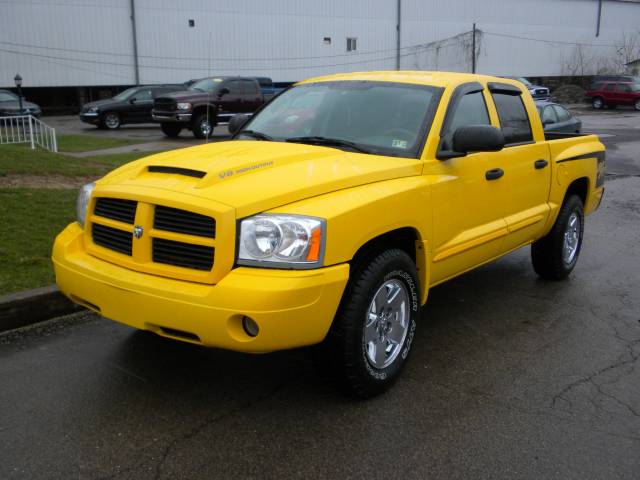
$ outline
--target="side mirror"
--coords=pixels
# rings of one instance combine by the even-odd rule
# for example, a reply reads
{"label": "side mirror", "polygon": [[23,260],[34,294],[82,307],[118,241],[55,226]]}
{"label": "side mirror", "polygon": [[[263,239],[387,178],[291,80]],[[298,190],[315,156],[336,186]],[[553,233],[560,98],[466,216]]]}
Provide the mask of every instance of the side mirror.
{"label": "side mirror", "polygon": [[488,125],[472,125],[459,127],[455,132],[453,136],[453,151],[465,154],[472,152],[501,151],[505,145],[505,139],[501,130],[494,126]]}
{"label": "side mirror", "polygon": [[249,119],[248,115],[242,114],[236,114],[229,120],[228,127],[229,132],[234,135],[244,126]]}
{"label": "side mirror", "polygon": [[135,104],[136,103],[136,99],[134,96],[133,98],[129,99],[129,103],[131,104]]}
{"label": "side mirror", "polygon": [[544,126],[547,126],[552,124],[554,123],[556,123],[551,120],[552,119],[547,119],[542,122],[543,127]]}
{"label": "side mirror", "polygon": [[222,90],[221,88],[217,94],[218,98],[220,98],[225,95],[229,93],[230,93],[230,91],[227,87],[223,87]]}

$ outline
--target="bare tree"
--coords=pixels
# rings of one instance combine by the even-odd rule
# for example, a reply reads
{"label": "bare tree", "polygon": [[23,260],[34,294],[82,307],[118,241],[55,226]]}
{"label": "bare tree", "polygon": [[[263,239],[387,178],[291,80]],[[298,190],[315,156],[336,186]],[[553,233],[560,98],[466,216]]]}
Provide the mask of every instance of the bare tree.
{"label": "bare tree", "polygon": [[616,44],[616,52],[617,56],[616,61],[619,72],[623,72],[628,64],[633,61],[640,59],[640,29],[635,32],[629,33],[623,32],[621,41]]}

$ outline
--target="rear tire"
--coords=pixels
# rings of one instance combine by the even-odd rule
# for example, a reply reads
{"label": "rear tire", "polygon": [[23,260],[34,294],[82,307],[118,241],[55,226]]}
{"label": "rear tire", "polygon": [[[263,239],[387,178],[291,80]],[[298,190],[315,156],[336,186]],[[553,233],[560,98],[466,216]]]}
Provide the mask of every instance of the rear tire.
{"label": "rear tire", "polygon": [[195,137],[199,139],[203,139],[211,136],[213,132],[215,125],[215,120],[214,116],[210,114],[208,118],[206,113],[202,113],[195,117],[193,123],[192,130]]}
{"label": "rear tire", "polygon": [[349,281],[331,329],[325,340],[316,350],[316,363],[322,370],[326,369],[347,393],[363,398],[372,397],[388,389],[396,380],[405,364],[412,345],[419,316],[420,300],[416,267],[410,256],[401,249],[391,249],[375,254],[353,266]]}
{"label": "rear tire", "polygon": [[635,100],[634,105],[635,110],[640,111],[640,98]]}
{"label": "rear tire", "polygon": [[174,138],[179,136],[182,129],[182,128],[179,124],[169,123],[162,123],[161,125],[161,129],[162,131],[167,137]]}
{"label": "rear tire", "polygon": [[552,230],[543,238],[533,243],[531,247],[531,257],[534,270],[542,278],[552,280],[559,280],[567,277],[576,265],[582,246],[584,227],[583,203],[577,195],[571,195],[565,201],[562,206]]}
{"label": "rear tire", "polygon": [[115,112],[106,112],[103,116],[101,124],[107,129],[111,130],[115,130],[121,127],[121,120],[119,114]]}
{"label": "rear tire", "polygon": [[604,102],[602,98],[603,97],[596,97],[592,100],[592,104],[593,108],[599,110],[603,108],[604,106]]}

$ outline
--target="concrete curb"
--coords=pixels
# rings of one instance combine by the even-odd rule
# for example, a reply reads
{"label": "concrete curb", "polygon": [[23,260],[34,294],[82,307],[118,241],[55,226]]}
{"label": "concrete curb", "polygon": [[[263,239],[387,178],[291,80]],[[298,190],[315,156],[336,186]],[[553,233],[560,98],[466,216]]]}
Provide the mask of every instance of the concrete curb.
{"label": "concrete curb", "polygon": [[81,307],[74,304],[69,300],[59,291],[55,285],[51,285],[46,287],[0,296],[0,332],[11,330],[47,320],[81,310]]}

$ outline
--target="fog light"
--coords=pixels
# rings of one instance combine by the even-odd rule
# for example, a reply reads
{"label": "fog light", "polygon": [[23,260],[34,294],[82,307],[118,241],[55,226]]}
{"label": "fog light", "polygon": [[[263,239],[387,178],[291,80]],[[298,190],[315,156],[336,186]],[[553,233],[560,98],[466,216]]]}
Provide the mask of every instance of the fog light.
{"label": "fog light", "polygon": [[242,321],[242,325],[244,329],[245,332],[251,337],[255,337],[258,335],[259,331],[259,327],[257,323],[252,319],[246,316],[243,316]]}

